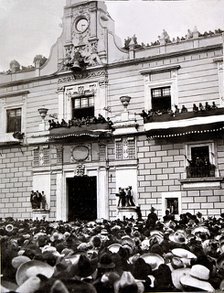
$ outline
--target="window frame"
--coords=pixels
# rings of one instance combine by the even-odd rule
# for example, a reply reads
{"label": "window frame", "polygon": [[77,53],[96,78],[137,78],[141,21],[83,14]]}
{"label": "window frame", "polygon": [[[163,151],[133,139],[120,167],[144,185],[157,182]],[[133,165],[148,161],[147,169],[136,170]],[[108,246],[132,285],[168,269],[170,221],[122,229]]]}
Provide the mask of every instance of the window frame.
{"label": "window frame", "polygon": [[166,201],[167,199],[176,198],[178,199],[178,214],[175,214],[175,218],[177,215],[177,217],[181,215],[179,214],[182,214],[182,202],[181,191],[177,191],[179,192],[163,192],[161,195],[162,213],[162,217],[165,216],[165,212],[167,208],[166,203]]}
{"label": "window frame", "polygon": [[166,70],[171,72],[171,76],[169,79],[163,80],[163,79],[155,81],[152,81],[152,78],[153,72],[144,76],[145,88],[145,109],[148,110],[152,109],[152,99],[151,90],[156,88],[169,87],[170,87],[171,101],[171,108],[174,112],[175,110],[175,105],[179,106],[178,97],[178,84],[177,80],[178,78],[177,69],[173,69],[175,70]]}
{"label": "window frame", "polygon": [[[83,118],[81,117],[75,117],[74,112],[77,111],[86,109],[90,109],[93,110],[93,115],[89,117],[94,117],[95,113],[94,95],[93,94],[89,95],[88,95],[82,94],[84,95],[74,96],[71,98],[72,112],[71,110],[72,114],[72,119],[77,118]],[[88,107],[82,107],[82,99],[84,99],[84,98],[88,100]],[[79,108],[75,108],[75,100],[79,100],[79,104],[80,106]],[[90,100],[92,100],[92,104],[90,107]]]}
{"label": "window frame", "polygon": [[[7,109],[6,112],[7,119],[6,124],[6,133],[10,133],[17,132],[15,131],[21,132],[22,120],[21,122],[22,118],[22,109],[20,106],[19,108]],[[14,111],[15,117],[15,124],[19,121],[19,125],[16,125],[15,126],[15,128],[19,128],[20,129],[15,129],[12,131],[10,131],[10,128],[14,128],[9,124],[12,123],[13,118],[12,120],[10,116],[10,112]],[[20,111],[20,116],[17,116],[16,113],[19,109]]]}
{"label": "window frame", "polygon": [[[151,88],[151,109],[155,110],[153,111],[158,111],[165,110],[165,108],[164,110],[161,105],[161,108],[157,109],[154,109],[156,108],[152,106],[152,104],[159,100],[159,104],[161,103],[163,99],[166,99],[166,101],[169,97],[170,101],[170,107],[166,109],[167,110],[172,108],[172,103],[171,90],[171,86],[165,86],[161,87]],[[164,95],[163,90],[166,90],[164,89],[169,89],[169,95]],[[155,91],[159,91],[160,93],[160,95],[158,96],[154,96],[153,93]]]}
{"label": "window frame", "polygon": [[[218,170],[216,154],[215,150],[215,146],[214,141],[201,141],[199,142],[191,143],[187,143],[185,147],[185,152],[186,156],[185,163],[185,177],[188,179],[194,178],[196,177],[192,177],[188,178],[186,169],[189,165],[187,159],[190,160],[192,159],[192,149],[196,147],[208,147],[209,149],[209,161],[211,165],[215,165],[216,169],[215,170],[215,177],[217,177],[219,172]],[[200,178],[199,176],[198,178]],[[209,176],[208,178],[210,178]]]}
{"label": "window frame", "polygon": [[25,132],[25,117],[24,113],[25,113],[24,107],[24,103],[20,103],[16,104],[10,105],[5,105],[4,108],[4,116],[5,118],[3,122],[3,131],[5,134],[6,135],[10,135],[14,132],[7,132],[7,126],[8,120],[7,115],[7,111],[10,110],[21,108],[21,128],[20,132],[23,133]]}

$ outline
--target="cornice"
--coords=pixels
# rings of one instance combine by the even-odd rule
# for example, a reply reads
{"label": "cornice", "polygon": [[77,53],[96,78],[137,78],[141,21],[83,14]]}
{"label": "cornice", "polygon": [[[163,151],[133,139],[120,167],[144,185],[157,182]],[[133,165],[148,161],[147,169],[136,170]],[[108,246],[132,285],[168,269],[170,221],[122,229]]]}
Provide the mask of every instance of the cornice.
{"label": "cornice", "polygon": [[27,84],[32,82],[36,82],[38,81],[51,79],[53,78],[57,78],[57,77],[56,73],[55,73],[48,75],[44,76],[32,77],[33,78],[22,79],[14,81],[10,81],[5,83],[0,84],[0,88],[4,88],[8,87],[21,85],[23,84]]}
{"label": "cornice", "polygon": [[173,70],[177,70],[181,68],[181,66],[177,64],[173,64],[175,65],[168,65],[162,66],[151,68],[140,70],[139,73],[143,75],[146,74],[155,73],[167,71]]}
{"label": "cornice", "polygon": [[[157,54],[159,55],[138,58],[118,61],[110,64],[105,64],[102,66],[97,66],[96,68],[88,69],[87,71],[89,74],[94,71],[99,70],[99,68],[104,70],[119,67],[129,66],[141,63],[157,60],[166,58],[177,57],[192,54],[197,54],[197,53],[220,49],[224,48],[222,44],[215,44],[217,45],[212,45],[204,47],[188,49],[169,53]],[[65,75],[69,73],[68,71],[64,72],[56,72],[52,74],[44,76],[33,77],[31,78],[18,80],[14,81],[10,81],[5,83],[0,84],[0,88],[4,88],[14,86],[31,83],[32,82],[57,78],[62,75]],[[74,74],[74,72],[70,71],[71,74]]]}
{"label": "cornice", "polygon": [[197,54],[203,52],[211,51],[213,50],[222,49],[224,45],[220,44],[215,44],[217,45],[212,45],[204,47],[188,49],[186,50],[182,50],[174,52],[159,54],[152,56],[138,58],[118,61],[107,65],[109,69],[118,67],[122,67],[130,65],[135,65],[141,63],[153,61],[162,59],[176,57],[185,56],[191,54]]}
{"label": "cornice", "polygon": [[1,94],[0,97],[1,98],[13,97],[17,96],[21,96],[29,94],[30,92],[29,90],[25,90],[25,91],[9,92],[8,94],[8,92],[4,94]]}

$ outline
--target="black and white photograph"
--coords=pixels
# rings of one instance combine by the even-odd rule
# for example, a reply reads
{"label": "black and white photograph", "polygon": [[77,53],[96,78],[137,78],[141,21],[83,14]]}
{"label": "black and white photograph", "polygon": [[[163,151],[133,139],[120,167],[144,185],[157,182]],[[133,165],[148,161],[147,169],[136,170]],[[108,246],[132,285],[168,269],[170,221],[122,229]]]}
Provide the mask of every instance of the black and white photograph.
{"label": "black and white photograph", "polygon": [[0,0],[0,256],[0,292],[5,293],[134,293],[160,292],[224,292],[224,27],[224,0],[18,0]]}

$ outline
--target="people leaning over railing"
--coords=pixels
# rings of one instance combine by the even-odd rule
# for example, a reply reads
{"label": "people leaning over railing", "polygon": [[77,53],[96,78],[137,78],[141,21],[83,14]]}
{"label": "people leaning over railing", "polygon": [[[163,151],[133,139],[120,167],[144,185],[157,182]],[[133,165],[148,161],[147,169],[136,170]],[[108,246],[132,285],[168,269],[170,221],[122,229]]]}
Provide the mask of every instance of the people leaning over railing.
{"label": "people leaning over railing", "polygon": [[[154,117],[161,116],[165,114],[169,114],[169,116],[174,117],[188,112],[188,109],[184,106],[186,105],[182,105],[181,109],[176,105],[174,105],[174,110],[170,109],[165,109],[157,110],[151,109],[146,112],[145,110],[142,110],[142,112],[137,114],[140,115],[143,119],[145,124],[146,123],[152,121]],[[198,106],[195,104],[192,105],[192,111],[195,113],[207,111],[210,111],[218,109],[218,108],[214,101],[213,101],[211,106],[207,101],[204,106],[200,102]]]}
{"label": "people leaning over railing", "polygon": [[91,118],[90,116],[79,118],[74,117],[67,122],[63,119],[62,118],[61,122],[57,121],[56,123],[54,119],[50,120],[48,120],[50,130],[55,128],[68,127],[76,126],[80,127],[84,125],[97,124],[102,123],[100,124],[104,124],[107,123],[110,128],[113,124],[113,123],[108,116],[107,119],[100,114],[98,114],[98,117],[92,116]]}

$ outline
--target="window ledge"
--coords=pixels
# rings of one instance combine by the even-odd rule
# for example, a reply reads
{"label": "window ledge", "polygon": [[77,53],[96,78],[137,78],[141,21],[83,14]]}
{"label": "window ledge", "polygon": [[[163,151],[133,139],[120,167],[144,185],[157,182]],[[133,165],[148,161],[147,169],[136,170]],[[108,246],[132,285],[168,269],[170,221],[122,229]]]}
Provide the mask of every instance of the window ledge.
{"label": "window ledge", "polygon": [[13,137],[13,133],[0,133],[0,146],[1,146],[11,145],[20,144],[20,140]]}
{"label": "window ledge", "polygon": [[173,64],[175,65],[168,65],[151,68],[145,69],[139,71],[141,75],[156,73],[167,71],[173,70],[177,70],[181,68],[182,67],[178,64]]}
{"label": "window ledge", "polygon": [[221,183],[224,179],[223,177],[202,177],[200,178],[193,178],[181,179],[180,182],[181,183],[184,190],[206,189],[211,188],[217,188],[221,189]]}

